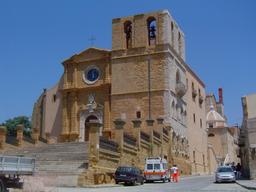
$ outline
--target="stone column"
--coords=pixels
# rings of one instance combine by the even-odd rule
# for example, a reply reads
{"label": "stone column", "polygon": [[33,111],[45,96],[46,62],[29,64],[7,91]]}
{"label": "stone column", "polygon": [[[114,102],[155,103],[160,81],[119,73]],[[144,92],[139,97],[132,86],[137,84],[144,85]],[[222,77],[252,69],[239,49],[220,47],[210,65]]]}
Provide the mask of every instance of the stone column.
{"label": "stone column", "polygon": [[0,126],[0,149],[4,149],[4,148],[6,141],[6,129],[7,131],[6,126]]}
{"label": "stone column", "polygon": [[68,140],[69,133],[68,130],[68,124],[67,120],[68,122],[67,118],[68,120],[67,115],[68,115],[67,112],[67,93],[63,92],[65,93],[62,93],[62,98],[63,96],[62,101],[62,131],[60,135],[61,139],[61,142],[67,142]]}
{"label": "stone column", "polygon": [[172,158],[172,134],[173,130],[171,126],[172,125],[167,125],[166,128],[168,132],[169,138],[168,153],[168,158],[167,163],[168,161],[169,166],[173,165]]}
{"label": "stone column", "polygon": [[48,145],[50,142],[50,135],[52,135],[48,132],[45,133],[45,134],[47,142]]}
{"label": "stone column", "polygon": [[115,140],[119,145],[121,153],[123,149],[124,138],[123,140],[124,129],[124,125],[127,123],[121,119],[117,119],[114,121],[115,127]]}
{"label": "stone column", "polygon": [[142,122],[140,119],[136,119],[132,121],[134,129],[133,131],[133,135],[136,139],[136,144],[139,150],[140,150],[140,143],[141,145],[140,139],[141,141],[140,134],[141,128],[140,126]]}
{"label": "stone column", "polygon": [[23,136],[23,132],[24,126],[21,124],[20,124],[16,126],[17,128],[17,139],[19,140],[18,147],[21,147],[22,146]]}
{"label": "stone column", "polygon": [[162,143],[161,146],[161,156],[163,159],[163,124],[164,118],[162,117],[158,117],[157,120],[157,124],[158,130],[157,128],[159,135],[160,133],[160,139]]}
{"label": "stone column", "polygon": [[157,126],[158,130],[157,128],[159,135],[160,133],[160,140],[163,141],[163,124],[164,118],[160,117],[158,117],[157,120]]}
{"label": "stone column", "polygon": [[153,143],[153,125],[155,121],[152,119],[150,118],[146,120],[147,124],[147,132],[150,136],[150,142]]}
{"label": "stone column", "polygon": [[73,92],[69,95],[71,95],[71,100],[73,104],[71,110],[71,132],[69,134],[69,142],[78,142],[78,138],[79,134],[77,124],[77,113],[78,115],[77,106],[77,93],[75,92]]}
{"label": "stone column", "polygon": [[147,124],[147,133],[149,134],[150,138],[150,145],[149,143],[150,151],[150,156],[154,155],[153,154],[153,145],[154,147],[153,142],[153,126],[154,120],[150,118],[146,120]]}
{"label": "stone column", "polygon": [[[99,159],[99,131],[102,124],[98,122],[100,121],[97,119],[93,119],[88,122],[89,129],[89,161],[92,161],[91,163],[89,162],[89,164],[90,166],[95,165],[98,163]],[[95,163],[92,163],[93,162]]]}
{"label": "stone column", "polygon": [[33,138],[35,141],[35,146],[38,146],[39,144],[39,128],[37,127],[38,128],[33,128]]}
{"label": "stone column", "polygon": [[109,100],[108,100],[104,102],[104,125],[102,133],[103,137],[110,139],[111,137],[111,131],[110,116],[110,111]]}

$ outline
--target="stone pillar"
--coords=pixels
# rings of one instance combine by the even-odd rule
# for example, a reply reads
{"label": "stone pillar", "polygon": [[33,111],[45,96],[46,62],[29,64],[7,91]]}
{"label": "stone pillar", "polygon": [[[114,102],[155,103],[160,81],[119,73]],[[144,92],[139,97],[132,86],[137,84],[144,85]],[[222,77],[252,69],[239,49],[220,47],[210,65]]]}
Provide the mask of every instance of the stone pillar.
{"label": "stone pillar", "polygon": [[109,100],[108,100],[104,102],[104,125],[102,133],[103,137],[110,139],[111,139],[111,131],[110,116],[110,111]]}
{"label": "stone pillar", "polygon": [[71,108],[71,132],[69,134],[69,142],[78,142],[79,130],[78,132],[77,121],[77,113],[78,115],[77,106],[77,96],[76,92],[73,92],[69,95],[71,95],[71,101],[73,104]]}
{"label": "stone pillar", "polygon": [[0,126],[0,149],[4,149],[4,148],[6,141],[6,126]]}
{"label": "stone pillar", "polygon": [[39,144],[39,128],[37,127],[38,128],[33,128],[33,138],[35,141],[35,146],[38,146]]}
{"label": "stone pillar", "polygon": [[21,147],[22,146],[23,136],[23,132],[24,126],[21,124],[20,124],[16,126],[17,128],[17,139],[19,140],[18,147]]}
{"label": "stone pillar", "polygon": [[147,133],[149,134],[150,138],[150,145],[149,143],[150,151],[150,156],[154,155],[153,154],[153,145],[154,147],[153,142],[153,126],[154,120],[150,118],[146,120],[147,124]]}
{"label": "stone pillar", "polygon": [[133,131],[133,135],[136,139],[136,144],[139,150],[140,150],[140,142],[141,144],[140,139],[141,141],[140,134],[141,128],[140,126],[142,122],[140,119],[136,119],[132,121],[134,129]]}
{"label": "stone pillar", "polygon": [[147,132],[150,136],[150,142],[153,143],[153,125],[155,121],[152,119],[150,118],[146,120],[147,124]]}
{"label": "stone pillar", "polygon": [[164,118],[162,117],[158,117],[157,120],[157,128],[158,132],[160,135],[160,139],[162,143],[161,146],[161,154],[160,152],[162,159],[163,157],[163,124]]}
{"label": "stone pillar", "polygon": [[121,153],[123,149],[124,137],[123,139],[124,129],[124,125],[127,123],[121,119],[117,119],[114,121],[115,127],[115,140],[119,145]]}
{"label": "stone pillar", "polygon": [[[67,93],[63,92],[65,93],[62,93],[62,131],[60,135],[61,139],[61,142],[67,142],[68,140],[69,134],[68,129],[67,114],[68,116],[67,109]],[[65,73],[64,76],[65,78]]]}
{"label": "stone pillar", "polygon": [[157,127],[158,133],[160,134],[160,138],[162,142],[163,140],[163,124],[164,118],[162,117],[158,117],[157,120]]}
{"label": "stone pillar", "polygon": [[50,135],[52,135],[48,132],[45,133],[45,134],[47,142],[48,145],[50,142]]}
{"label": "stone pillar", "polygon": [[100,128],[102,125],[99,121],[98,119],[93,119],[88,122],[89,129],[89,160],[91,163],[89,162],[89,164],[90,166],[95,165],[98,163],[99,159],[99,132]]}
{"label": "stone pillar", "polygon": [[173,165],[172,158],[172,134],[173,130],[171,126],[172,125],[167,125],[166,128],[168,132],[169,138],[168,153],[168,157],[167,161],[169,165],[169,166]]}

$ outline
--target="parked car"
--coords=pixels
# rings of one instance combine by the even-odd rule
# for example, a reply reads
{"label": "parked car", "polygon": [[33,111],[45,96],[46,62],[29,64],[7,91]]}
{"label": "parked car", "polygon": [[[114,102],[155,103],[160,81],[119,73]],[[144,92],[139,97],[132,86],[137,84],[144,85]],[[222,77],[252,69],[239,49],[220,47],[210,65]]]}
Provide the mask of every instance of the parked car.
{"label": "parked car", "polygon": [[117,184],[120,182],[125,182],[125,184],[130,183],[135,186],[138,184],[136,183],[141,183],[142,186],[144,184],[144,180],[142,172],[135,167],[121,166],[119,166],[116,171],[114,177],[116,185]]}
{"label": "parked car", "polygon": [[235,176],[235,174],[232,168],[233,167],[227,166],[220,166],[215,173],[215,181],[216,183],[223,182],[234,182],[236,181]]}

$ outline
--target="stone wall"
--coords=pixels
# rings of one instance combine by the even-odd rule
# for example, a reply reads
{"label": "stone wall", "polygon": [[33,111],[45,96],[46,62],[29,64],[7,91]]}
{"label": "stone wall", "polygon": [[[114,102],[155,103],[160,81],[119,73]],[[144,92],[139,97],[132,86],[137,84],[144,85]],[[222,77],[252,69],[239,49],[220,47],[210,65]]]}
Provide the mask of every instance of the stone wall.
{"label": "stone wall", "polygon": [[[146,123],[147,125],[147,133],[141,131],[141,126],[142,122],[139,118],[132,121],[133,125],[132,129],[134,134],[130,135],[124,132],[126,123],[123,119],[117,119],[114,121],[115,127],[115,141],[104,138],[100,138],[99,133],[101,125],[98,120],[90,120],[89,123],[90,128],[89,145],[89,166],[79,178],[78,186],[82,186],[99,184],[110,183],[114,183],[114,174],[117,167],[121,165],[134,166],[143,172],[145,164],[145,158],[150,157],[161,157],[166,159],[170,167],[174,164],[177,164],[179,168],[179,175],[191,175],[191,164],[189,160],[188,147],[186,138],[180,139],[182,135],[173,134],[173,129],[169,126],[164,126],[163,122],[163,118],[159,117],[157,120],[157,130],[153,129],[154,119],[148,119]],[[173,151],[173,145],[176,146]]]}
{"label": "stone wall", "polygon": [[[30,147],[34,146],[43,145],[50,142],[50,134],[48,133],[45,134],[46,139],[42,139],[45,140],[44,142],[39,140],[39,135],[40,131],[39,128],[34,128],[32,138],[30,137],[23,136],[23,132],[24,126],[22,125],[17,125],[17,137],[6,136],[6,130],[7,130],[5,126],[0,126],[0,154],[4,154],[6,151],[11,150],[18,149],[22,149],[25,147]],[[9,137],[9,142],[8,140]]]}

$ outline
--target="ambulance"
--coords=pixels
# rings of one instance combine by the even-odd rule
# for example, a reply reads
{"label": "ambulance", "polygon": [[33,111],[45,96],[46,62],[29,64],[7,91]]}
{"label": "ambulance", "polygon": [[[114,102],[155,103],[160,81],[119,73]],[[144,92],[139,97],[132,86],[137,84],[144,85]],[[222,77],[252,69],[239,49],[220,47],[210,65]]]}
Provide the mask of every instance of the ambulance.
{"label": "ambulance", "polygon": [[163,181],[164,184],[168,179],[169,183],[171,179],[169,170],[168,165],[166,159],[164,159],[160,157],[150,157],[145,159],[144,180],[145,179],[146,182]]}

